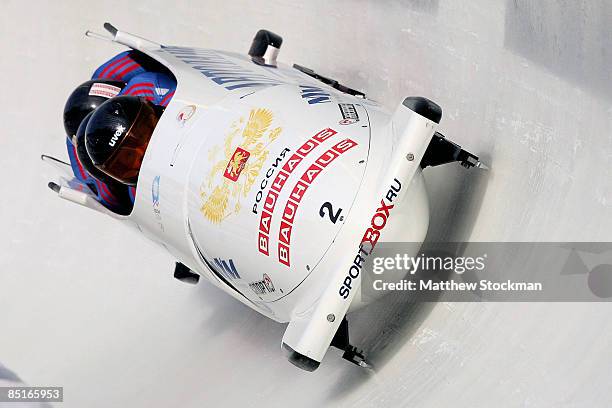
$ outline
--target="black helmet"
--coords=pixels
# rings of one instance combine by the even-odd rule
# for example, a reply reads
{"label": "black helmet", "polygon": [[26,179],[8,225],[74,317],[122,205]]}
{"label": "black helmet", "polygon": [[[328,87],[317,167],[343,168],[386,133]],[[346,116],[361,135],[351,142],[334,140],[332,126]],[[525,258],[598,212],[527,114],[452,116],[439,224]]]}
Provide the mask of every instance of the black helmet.
{"label": "black helmet", "polygon": [[86,115],[95,109],[110,98],[116,96],[126,85],[124,82],[111,80],[99,79],[84,82],[73,91],[65,104],[63,116],[65,130],[68,137],[72,138],[76,135],[79,125]]}
{"label": "black helmet", "polygon": [[93,163],[86,149],[85,137],[87,125],[93,113],[93,111],[85,116],[78,128],[75,138],[75,143],[76,153],[79,160],[86,172],[98,180],[103,182],[109,186],[125,186],[98,169]]}
{"label": "black helmet", "polygon": [[[82,121],[78,129],[75,137],[76,151],[77,156],[80,162],[89,175],[104,183],[111,194],[117,201],[115,205],[113,205],[112,210],[117,213],[126,215],[130,213],[132,206],[128,186],[119,182],[98,169],[93,163],[87,152],[85,139],[86,129],[88,123],[93,113],[91,111]],[[89,186],[97,193],[98,188],[95,186]]]}
{"label": "black helmet", "polygon": [[95,110],[87,124],[85,140],[86,149],[94,165],[100,170],[116,180],[129,185],[136,185],[139,172],[145,152],[147,146],[161,113],[160,109],[155,106],[144,98],[132,96],[119,96],[106,101]]}

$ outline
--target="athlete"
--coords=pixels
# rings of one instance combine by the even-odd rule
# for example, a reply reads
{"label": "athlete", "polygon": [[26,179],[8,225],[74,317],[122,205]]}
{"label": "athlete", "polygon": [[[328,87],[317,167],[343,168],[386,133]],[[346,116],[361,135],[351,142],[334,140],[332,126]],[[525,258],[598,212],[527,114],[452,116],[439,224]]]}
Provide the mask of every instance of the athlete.
{"label": "athlete", "polygon": [[79,127],[88,114],[110,98],[121,95],[130,95],[139,96],[161,107],[165,107],[170,101],[176,88],[176,83],[167,69],[142,53],[132,50],[121,53],[105,63],[94,72],[93,79],[80,85],[69,97],[64,110],[64,123],[67,136],[66,142],[72,169],[76,178],[83,183],[95,194],[98,201],[108,208],[118,213],[123,214],[130,212],[135,198],[135,187],[128,187],[104,176],[101,172],[95,170],[88,160],[84,146],[78,147],[78,139],[84,140],[84,126],[81,133],[81,138],[76,138]]}

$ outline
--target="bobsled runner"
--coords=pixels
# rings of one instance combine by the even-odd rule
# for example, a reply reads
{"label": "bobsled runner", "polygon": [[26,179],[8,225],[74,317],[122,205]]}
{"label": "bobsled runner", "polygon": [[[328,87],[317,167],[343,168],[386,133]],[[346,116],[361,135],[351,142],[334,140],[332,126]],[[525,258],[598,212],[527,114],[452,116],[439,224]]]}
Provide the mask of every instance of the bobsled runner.
{"label": "bobsled runner", "polygon": [[[241,302],[275,321],[289,323],[280,344],[293,364],[307,371],[316,370],[330,345],[344,350],[344,358],[366,367],[365,355],[350,343],[347,313],[367,303],[359,294],[363,264],[381,241],[423,242],[429,223],[428,200],[422,173],[424,168],[457,161],[466,167],[480,166],[479,159],[436,131],[443,113],[438,105],[423,97],[406,97],[391,113],[361,93],[304,67],[283,65],[277,61],[283,38],[264,29],[258,32],[247,55],[208,49],[162,45],[117,29],[107,23],[108,39],[144,54],[172,73],[177,83],[176,93],[156,124],[138,174],[134,206],[128,215],[116,214],[98,203],[86,189],[65,175],[49,186],[61,197],[104,213],[141,231],[146,237],[160,244],[176,259],[175,278],[195,284],[201,277]],[[46,161],[63,166],[45,155]]]}

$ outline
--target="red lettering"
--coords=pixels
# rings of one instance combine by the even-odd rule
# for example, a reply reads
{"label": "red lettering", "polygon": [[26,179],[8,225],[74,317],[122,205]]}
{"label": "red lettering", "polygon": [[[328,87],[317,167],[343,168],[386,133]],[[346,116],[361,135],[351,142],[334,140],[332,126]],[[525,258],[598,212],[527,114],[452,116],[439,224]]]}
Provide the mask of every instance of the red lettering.
{"label": "red lettering", "polygon": [[281,221],[281,223],[279,231],[279,241],[287,245],[290,245],[291,233],[292,229],[292,225],[284,221]]}
{"label": "red lettering", "polygon": [[289,176],[290,175],[281,170],[277,175],[273,183],[270,188],[272,190],[276,190],[274,191],[280,192]]}
{"label": "red lettering", "polygon": [[296,154],[293,154],[288,160],[283,167],[283,171],[284,170],[288,173],[290,173],[298,166],[302,159],[302,157]]}
{"label": "red lettering", "polygon": [[312,183],[314,180],[322,170],[323,169],[315,164],[312,164],[304,173],[300,179],[306,183]]}
{"label": "red lettering", "polygon": [[361,241],[362,243],[365,242],[370,242],[372,248],[377,245],[376,244],[380,236],[380,232],[371,228],[368,228],[365,233]]}
{"label": "red lettering", "polygon": [[261,253],[267,256],[269,255],[269,239],[267,235],[263,234],[260,231],[258,241],[259,243],[258,248]]}
{"label": "red lettering", "polygon": [[271,214],[274,210],[278,195],[279,194],[271,190],[268,193],[268,194],[264,203],[264,209],[268,210]]}
{"label": "red lettering", "polygon": [[268,211],[262,211],[259,228],[260,231],[266,234],[269,234],[272,214],[267,212]]}
{"label": "red lettering", "polygon": [[[372,219],[371,222],[372,227],[378,230],[380,230],[384,228],[386,224],[387,220],[387,218],[384,214],[378,213],[376,213]],[[377,224],[376,220],[383,220],[378,223]]]}
{"label": "red lettering", "polygon": [[316,163],[320,166],[324,168],[339,156],[339,154],[334,151],[330,149],[321,155],[316,161]]}
{"label": "red lettering", "polygon": [[279,262],[287,266],[290,266],[290,262],[289,258],[290,254],[289,246],[285,245],[286,244],[279,243],[278,246],[278,256]]}
{"label": "red lettering", "polygon": [[301,147],[297,149],[297,153],[302,154],[300,155],[305,156],[320,144],[316,141],[311,139],[307,141],[301,146]]}
{"label": "red lettering", "polygon": [[346,139],[333,146],[332,149],[341,154],[347,151],[353,147],[357,145],[358,144],[350,139]]}
{"label": "red lettering", "polygon": [[390,206],[385,205],[384,201],[381,198],[381,207],[380,207],[376,210],[378,214],[378,212],[382,211],[387,218],[389,215],[389,211],[395,206],[393,205],[388,205]]}
{"label": "red lettering", "polygon": [[323,130],[322,130],[312,137],[312,139],[314,139],[320,142],[322,142],[326,140],[337,133],[335,130],[328,128]]}
{"label": "red lettering", "polygon": [[304,183],[304,182],[300,180],[296,184],[290,196],[290,197],[298,203],[300,202],[304,194],[308,188],[308,185]]}
{"label": "red lettering", "polygon": [[288,200],[285,207],[282,218],[289,223],[293,223],[295,215],[297,211],[298,204],[290,200]]}

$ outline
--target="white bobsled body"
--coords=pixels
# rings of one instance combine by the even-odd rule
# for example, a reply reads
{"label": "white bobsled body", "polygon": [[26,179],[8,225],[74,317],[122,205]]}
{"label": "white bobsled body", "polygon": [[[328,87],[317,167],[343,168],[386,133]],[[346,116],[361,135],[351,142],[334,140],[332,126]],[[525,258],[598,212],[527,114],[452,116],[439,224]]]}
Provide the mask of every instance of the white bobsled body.
{"label": "white bobsled body", "polygon": [[[290,322],[282,341],[292,363],[311,371],[317,367],[335,335],[348,329],[340,327],[348,310],[363,305],[359,290],[364,259],[375,255],[376,245],[384,241],[423,242],[429,222],[428,202],[422,174],[422,160],[439,122],[439,107],[423,98],[407,98],[391,115],[371,100],[341,92],[294,67],[262,65],[245,56],[214,50],[163,46],[130,34],[111,29],[115,41],[145,53],[169,69],[177,80],[177,90],[154,130],[139,173],[134,207],[129,216],[113,216],[134,226],[170,252],[176,260],[242,302],[278,322]],[[63,196],[87,206],[88,199],[78,192],[62,193],[62,187],[49,185]],[[423,101],[438,114],[431,116],[418,107]]]}
{"label": "white bobsled body", "polygon": [[[248,58],[219,51],[176,47],[144,50],[172,71],[178,82],[176,93],[159,122],[147,149],[139,177],[135,205],[128,219],[134,222],[152,239],[162,244],[181,262],[204,276],[230,294],[278,321],[287,322],[314,305],[339,268],[338,264],[349,252],[352,258],[381,198],[379,192],[385,176],[393,166],[393,157],[400,138],[421,138],[421,149],[425,148],[434,130],[434,123],[406,109],[407,122],[395,129],[388,114],[369,101],[339,92],[290,67],[266,67],[254,64]],[[419,168],[406,179],[401,179],[402,191],[411,190],[401,203],[395,203],[392,220],[385,227],[384,240],[419,242],[424,238],[428,221],[427,201]],[[349,248],[338,243],[341,238],[353,236]],[[421,132],[403,134],[409,123]],[[341,280],[334,283],[336,292],[340,292]],[[406,162],[407,150],[399,159]],[[410,225],[401,220],[411,217]]]}

